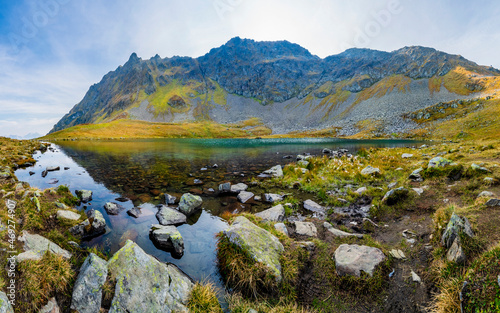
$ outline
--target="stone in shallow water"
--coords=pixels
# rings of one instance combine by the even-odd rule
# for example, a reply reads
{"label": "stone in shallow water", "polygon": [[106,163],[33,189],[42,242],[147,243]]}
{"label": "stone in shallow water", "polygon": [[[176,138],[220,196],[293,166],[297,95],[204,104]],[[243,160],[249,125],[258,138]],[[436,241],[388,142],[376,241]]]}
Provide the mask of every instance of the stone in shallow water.
{"label": "stone in shallow water", "polygon": [[125,210],[125,208],[119,204],[112,202],[107,202],[104,206],[104,208],[109,215],[118,215],[121,211]]}
{"label": "stone in shallow water", "polygon": [[176,225],[186,223],[187,219],[185,215],[178,211],[169,207],[162,205],[156,216],[158,220],[161,225]]}
{"label": "stone in shallow water", "polygon": [[109,313],[134,312],[188,312],[187,305],[189,295],[194,285],[193,281],[173,264],[166,264],[159,261],[155,258],[145,253],[138,245],[131,241],[127,241],[124,247],[123,247],[108,261],[108,270],[111,276],[116,277],[117,283],[115,289],[115,293]]}
{"label": "stone in shallow water", "polygon": [[197,211],[200,207],[202,203],[202,198],[198,196],[193,195],[189,193],[184,193],[186,194],[183,194],[180,200],[178,208],[179,211],[187,216],[191,215]]}
{"label": "stone in shallow water", "polygon": [[81,223],[73,227],[69,230],[72,234],[79,237],[83,239],[95,237],[104,234],[106,231],[106,223],[102,213],[96,210],[90,210],[88,213],[88,218]]}
{"label": "stone in shallow water", "polygon": [[244,251],[249,254],[252,259],[265,265],[269,268],[270,273],[275,277],[278,282],[282,280],[281,272],[280,257],[284,250],[284,248],[279,239],[267,231],[259,227],[251,222],[243,216],[238,216],[233,222],[231,226],[223,232],[230,242],[240,247]]}
{"label": "stone in shallow water", "polygon": [[239,184],[231,185],[230,187],[230,191],[233,193],[240,193],[242,191],[246,191],[248,187],[246,184],[242,183],[237,183]]}
{"label": "stone in shallow water", "polygon": [[151,225],[150,235],[153,240],[160,248],[165,249],[169,249],[173,248],[177,256],[182,256],[184,251],[184,244],[183,239],[180,233],[175,226],[171,225],[169,226],[165,226],[157,224]]}
{"label": "stone in shallow water", "polygon": [[87,203],[85,202],[89,202],[92,200],[92,196],[93,192],[88,190],[76,190],[75,192],[78,197],[82,202]]}
{"label": "stone in shallow water", "polygon": [[166,193],[164,194],[165,196],[165,203],[168,205],[175,204],[176,198],[176,197]]}
{"label": "stone in shallow water", "polygon": [[139,209],[135,207],[130,209],[127,212],[127,214],[135,218],[138,218],[139,217],[141,213],[140,209]]}
{"label": "stone in shallow water", "polygon": [[359,277],[362,271],[373,277],[373,272],[376,266],[385,260],[385,256],[381,250],[377,248],[366,246],[342,244],[336,250],[334,254],[334,258],[336,266],[336,270],[339,275],[353,275]]}
{"label": "stone in shallow water", "polygon": [[245,203],[253,197],[254,197],[254,194],[252,192],[242,191],[240,191],[237,197],[240,202]]}

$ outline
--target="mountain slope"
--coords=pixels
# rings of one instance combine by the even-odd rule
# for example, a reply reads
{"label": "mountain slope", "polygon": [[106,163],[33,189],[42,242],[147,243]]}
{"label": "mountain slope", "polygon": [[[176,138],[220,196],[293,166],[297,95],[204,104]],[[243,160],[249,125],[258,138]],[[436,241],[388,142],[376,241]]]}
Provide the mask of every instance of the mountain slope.
{"label": "mountain slope", "polygon": [[387,52],[365,49],[349,49],[342,53],[321,59],[300,46],[286,41],[270,42],[260,42],[236,37],[221,46],[198,58],[181,57],[161,58],[157,55],[149,60],[142,60],[134,52],[124,65],[105,75],[99,84],[92,85],[84,98],[53,127],[52,132],[81,124],[106,122],[126,118],[157,122],[210,121],[221,123],[232,123],[256,117],[276,133],[335,126],[343,128],[347,133],[356,132],[359,123],[368,120],[389,122],[387,131],[399,131],[415,127],[414,123],[403,120],[402,115],[442,101],[475,97],[474,93],[484,93],[496,86],[499,73],[496,69],[480,66],[459,56],[447,54],[431,48],[417,47],[407,47],[391,52]]}

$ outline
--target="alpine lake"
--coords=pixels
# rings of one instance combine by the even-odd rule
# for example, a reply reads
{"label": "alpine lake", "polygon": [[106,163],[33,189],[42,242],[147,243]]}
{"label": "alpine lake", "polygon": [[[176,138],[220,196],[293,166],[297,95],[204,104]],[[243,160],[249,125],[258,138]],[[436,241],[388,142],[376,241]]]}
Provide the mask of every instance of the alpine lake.
{"label": "alpine lake", "polygon": [[[243,204],[238,201],[235,194],[218,194],[218,185],[224,182],[246,183],[255,196],[265,192],[252,182],[265,178],[258,177],[262,172],[278,164],[283,166],[296,160],[298,154],[322,155],[324,147],[332,150],[347,149],[354,155],[361,148],[415,146],[420,142],[405,140],[351,140],[328,138],[285,139],[162,139],[127,140],[57,141],[44,153],[37,151],[33,156],[37,161],[35,166],[17,170],[15,174],[19,180],[27,182],[32,186],[42,189],[66,185],[73,193],[78,189],[92,190],[93,194],[91,203],[82,203],[76,207],[82,213],[91,209],[100,210],[107,222],[107,229],[105,234],[82,243],[84,247],[96,247],[112,256],[128,239],[133,240],[147,252],[162,261],[173,263],[196,281],[211,282],[219,289],[220,295],[224,295],[224,285],[217,269],[216,256],[216,235],[229,225],[220,216],[225,213],[251,212],[256,213],[272,206],[252,199]],[[188,222],[177,227],[184,240],[184,255],[179,258],[166,251],[156,248],[149,236],[150,225],[158,223],[156,216],[158,210],[157,205],[165,203],[164,194],[168,193],[179,200],[182,194],[188,192],[201,196],[203,200],[202,209],[188,218]],[[104,209],[106,202],[116,202],[126,208],[117,215],[108,215]],[[137,218],[127,215],[127,209],[138,207],[142,214]],[[313,198],[311,194],[302,194],[294,189],[294,196],[302,200]],[[49,172],[45,178],[42,173],[48,166],[59,166],[61,170]]]}

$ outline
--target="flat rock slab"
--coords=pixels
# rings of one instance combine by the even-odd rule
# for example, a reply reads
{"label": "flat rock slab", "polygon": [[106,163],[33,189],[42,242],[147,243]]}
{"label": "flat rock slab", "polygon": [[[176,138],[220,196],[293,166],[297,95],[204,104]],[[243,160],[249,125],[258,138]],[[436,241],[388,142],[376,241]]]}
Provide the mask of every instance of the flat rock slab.
{"label": "flat rock slab", "polygon": [[336,266],[336,270],[339,275],[351,275],[359,277],[362,271],[373,277],[373,272],[376,266],[383,262],[386,258],[383,252],[377,248],[366,246],[342,244],[336,250],[334,254],[334,258]]}
{"label": "flat rock slab", "polygon": [[248,187],[246,184],[242,183],[237,183],[239,184],[231,185],[230,187],[230,191],[233,193],[240,193],[241,191],[245,191],[249,188]]}
{"label": "flat rock slab", "polygon": [[56,244],[49,240],[39,235],[35,234],[30,234],[26,231],[23,231],[22,236],[19,237],[19,241],[23,242],[24,244],[23,248],[25,252],[22,253],[17,256],[17,261],[20,262],[26,260],[40,260],[44,254],[48,251],[61,256],[66,259],[70,259],[72,255],[69,251],[63,249]]}
{"label": "flat rock slab", "polygon": [[108,272],[107,262],[96,255],[91,253],[86,259],[82,266],[81,266],[79,274],[74,286],[71,303],[71,309],[78,311],[80,313],[90,313],[99,312],[101,306],[102,292],[102,288],[106,280]]}
{"label": "flat rock slab", "polygon": [[125,245],[108,261],[108,271],[117,281],[115,289],[115,293],[109,313],[135,312],[133,313],[146,312],[188,312],[187,305],[189,295],[194,285],[193,281],[173,264],[166,264],[147,254],[136,244],[128,239]]}
{"label": "flat rock slab", "polygon": [[193,195],[189,193],[184,193],[186,194],[183,194],[180,200],[178,208],[179,211],[187,216],[191,215],[197,211],[200,207],[202,203],[202,198],[199,196]]}
{"label": "flat rock slab", "polygon": [[285,211],[284,207],[280,204],[271,208],[255,214],[255,216],[262,218],[262,220],[267,222],[268,221],[280,222],[284,220],[285,215]]}
{"label": "flat rock slab", "polygon": [[350,233],[334,228],[330,223],[326,222],[324,222],[323,226],[324,226],[327,231],[328,231],[336,237],[344,238],[345,237],[352,237],[363,238],[363,236],[362,234],[358,234]]}
{"label": "flat rock slab", "polygon": [[304,222],[296,221],[294,222],[295,228],[295,233],[298,235],[306,236],[311,237],[317,237],[317,229],[315,225],[313,223],[309,222]]}
{"label": "flat rock slab", "polygon": [[153,224],[150,230],[150,235],[152,239],[160,248],[165,249],[169,249],[173,248],[177,256],[182,256],[184,251],[184,244],[183,239],[180,233],[175,226],[169,225],[171,226],[165,226],[157,224]]}
{"label": "flat rock slab", "polygon": [[306,210],[314,213],[315,215],[315,217],[322,219],[325,217],[326,213],[326,208],[313,201],[309,199],[304,201],[303,206]]}
{"label": "flat rock slab", "polygon": [[240,191],[237,197],[240,202],[245,203],[249,200],[254,197],[254,194],[251,192],[244,191]]}
{"label": "flat rock slab", "polygon": [[264,196],[264,201],[269,203],[273,203],[281,201],[283,201],[283,196],[282,196],[278,194],[269,193],[265,193]]}
{"label": "flat rock slab", "polygon": [[223,232],[230,242],[236,245],[249,254],[252,259],[267,266],[278,282],[282,280],[280,260],[280,257],[284,250],[283,246],[280,242],[278,238],[273,235],[269,232],[259,227],[251,222],[246,218],[242,216],[238,216],[233,222],[231,226]]}
{"label": "flat rock slab", "polygon": [[72,220],[76,221],[80,219],[81,215],[75,212],[68,210],[58,210],[56,214],[57,218],[60,219]]}
{"label": "flat rock slab", "polygon": [[176,210],[166,206],[162,205],[160,209],[157,213],[156,216],[158,220],[161,225],[177,225],[181,224],[186,223],[187,217],[182,213]]}

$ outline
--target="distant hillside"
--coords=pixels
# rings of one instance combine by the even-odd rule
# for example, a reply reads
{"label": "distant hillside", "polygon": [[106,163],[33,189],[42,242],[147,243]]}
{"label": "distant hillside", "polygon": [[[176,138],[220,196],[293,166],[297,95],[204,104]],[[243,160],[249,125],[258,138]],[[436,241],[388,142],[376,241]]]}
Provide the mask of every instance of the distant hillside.
{"label": "distant hillside", "polygon": [[261,42],[235,37],[222,46],[198,58],[183,57],[161,58],[157,55],[149,60],[143,60],[133,53],[124,65],[105,75],[99,83],[92,86],[81,101],[53,127],[51,133],[76,125],[108,122],[119,119],[131,119],[155,122],[207,121],[224,124],[240,122],[255,117],[275,133],[337,127],[345,134],[355,133],[367,125],[382,125],[382,132],[401,132],[418,126],[414,121],[404,118],[405,114],[442,102],[470,98],[489,93],[497,87],[499,71],[493,68],[481,66],[462,57],[423,47],[407,47],[391,52],[387,52],[365,49],[349,49],[342,53],[321,59],[300,46],[286,41],[270,42]]}

